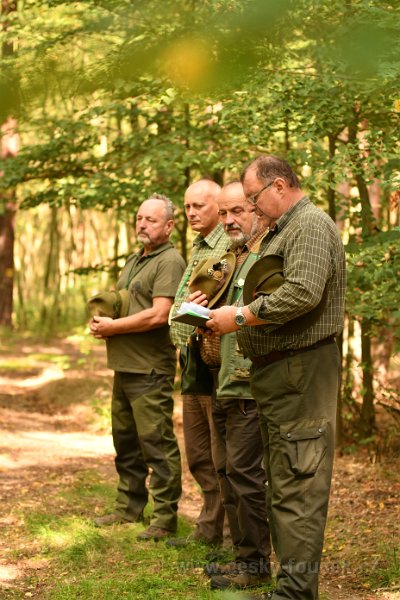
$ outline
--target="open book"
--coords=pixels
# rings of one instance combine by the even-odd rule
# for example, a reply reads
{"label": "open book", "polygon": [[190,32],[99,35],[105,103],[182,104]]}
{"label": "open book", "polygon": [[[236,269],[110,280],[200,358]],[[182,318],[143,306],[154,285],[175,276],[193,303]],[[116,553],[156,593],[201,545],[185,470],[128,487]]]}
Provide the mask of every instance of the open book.
{"label": "open book", "polygon": [[206,320],[209,320],[209,316],[210,310],[207,308],[195,303],[191,302],[183,302],[180,307],[178,311],[176,316],[172,318],[172,321],[176,321],[181,322],[198,327],[205,327]]}

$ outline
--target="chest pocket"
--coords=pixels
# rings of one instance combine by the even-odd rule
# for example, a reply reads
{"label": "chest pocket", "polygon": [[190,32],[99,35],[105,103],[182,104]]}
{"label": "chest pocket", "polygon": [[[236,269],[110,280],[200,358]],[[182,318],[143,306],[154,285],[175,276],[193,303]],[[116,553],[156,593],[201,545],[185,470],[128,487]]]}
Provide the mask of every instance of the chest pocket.
{"label": "chest pocket", "polygon": [[296,421],[286,423],[280,426],[280,435],[283,454],[286,458],[292,471],[296,476],[303,477],[314,475],[322,463],[326,453],[327,443],[326,435],[327,427],[327,420],[323,418],[319,419],[307,419]]}

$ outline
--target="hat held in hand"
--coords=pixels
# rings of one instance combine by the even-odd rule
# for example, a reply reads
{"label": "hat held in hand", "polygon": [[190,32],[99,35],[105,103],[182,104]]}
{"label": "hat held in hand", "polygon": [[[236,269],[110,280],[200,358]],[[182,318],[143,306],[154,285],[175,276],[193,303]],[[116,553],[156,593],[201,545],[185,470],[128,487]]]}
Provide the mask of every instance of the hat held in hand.
{"label": "hat held in hand", "polygon": [[[285,281],[283,273],[283,256],[272,254],[259,258],[249,270],[246,277],[243,290],[243,300],[245,305],[249,304],[262,295],[269,295],[275,292]],[[305,314],[288,321],[277,330],[282,334],[297,334],[312,326],[318,319],[321,315],[326,305],[327,299],[327,290],[325,288],[319,304]]]}
{"label": "hat held in hand", "polygon": [[233,275],[236,261],[235,256],[231,251],[219,258],[211,257],[201,260],[192,271],[191,277],[188,283],[190,291],[193,292],[200,290],[207,296],[208,302],[207,308],[210,308],[216,304],[226,290]]}
{"label": "hat held in hand", "polygon": [[100,293],[90,298],[87,303],[89,311],[92,317],[94,316],[109,317],[113,319],[127,316],[129,308],[129,291],[125,289],[121,290],[114,290]]}
{"label": "hat held in hand", "polygon": [[245,305],[249,304],[261,295],[268,295],[274,292],[284,283],[283,268],[283,256],[272,254],[261,258],[256,261],[249,270],[246,277],[243,289],[243,300]]}

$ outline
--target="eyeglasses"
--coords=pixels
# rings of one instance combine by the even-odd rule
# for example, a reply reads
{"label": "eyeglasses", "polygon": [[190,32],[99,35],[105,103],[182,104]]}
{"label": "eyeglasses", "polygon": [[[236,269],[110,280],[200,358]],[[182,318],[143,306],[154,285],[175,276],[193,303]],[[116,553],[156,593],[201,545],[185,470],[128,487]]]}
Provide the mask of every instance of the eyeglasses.
{"label": "eyeglasses", "polygon": [[255,194],[246,198],[248,202],[250,202],[254,207],[257,203],[258,199],[262,192],[263,192],[267,189],[272,186],[275,180],[274,180],[263,187]]}

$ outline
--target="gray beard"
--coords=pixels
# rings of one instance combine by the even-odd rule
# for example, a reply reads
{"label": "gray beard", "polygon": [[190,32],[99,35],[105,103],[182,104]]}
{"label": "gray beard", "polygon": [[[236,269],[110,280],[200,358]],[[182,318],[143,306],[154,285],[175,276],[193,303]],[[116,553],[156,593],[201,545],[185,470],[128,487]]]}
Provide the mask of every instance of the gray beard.
{"label": "gray beard", "polygon": [[246,235],[242,233],[241,232],[241,236],[238,238],[230,238],[230,249],[235,250],[239,248],[242,248],[251,237],[250,235]]}

